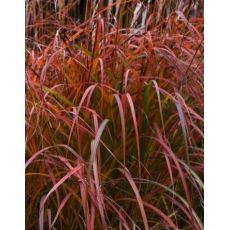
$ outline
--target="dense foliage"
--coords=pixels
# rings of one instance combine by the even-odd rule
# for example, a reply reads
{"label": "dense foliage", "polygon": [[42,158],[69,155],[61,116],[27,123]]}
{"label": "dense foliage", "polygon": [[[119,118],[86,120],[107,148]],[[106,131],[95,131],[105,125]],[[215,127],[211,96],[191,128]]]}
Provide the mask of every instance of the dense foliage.
{"label": "dense foliage", "polygon": [[33,229],[161,229],[203,229],[203,1],[171,0],[146,1],[130,0],[50,0],[44,1],[26,0],[26,229]]}

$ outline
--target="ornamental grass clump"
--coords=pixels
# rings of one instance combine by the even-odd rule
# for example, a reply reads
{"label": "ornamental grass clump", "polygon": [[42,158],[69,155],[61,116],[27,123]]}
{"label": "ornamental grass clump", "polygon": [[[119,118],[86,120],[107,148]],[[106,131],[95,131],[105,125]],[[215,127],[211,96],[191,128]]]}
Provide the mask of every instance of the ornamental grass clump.
{"label": "ornamental grass clump", "polygon": [[26,1],[26,136],[26,229],[33,229],[184,229],[203,230],[203,92],[203,1],[140,1],[134,0],[84,1],[80,0],[58,1],[33,1]]}

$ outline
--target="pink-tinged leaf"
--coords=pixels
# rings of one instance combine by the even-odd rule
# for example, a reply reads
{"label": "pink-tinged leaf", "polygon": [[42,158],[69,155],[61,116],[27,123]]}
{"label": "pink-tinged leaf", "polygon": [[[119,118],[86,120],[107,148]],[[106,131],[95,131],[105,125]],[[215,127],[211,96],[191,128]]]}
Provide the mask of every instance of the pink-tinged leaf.
{"label": "pink-tinged leaf", "polygon": [[[87,199],[87,194],[88,192],[86,183],[85,178],[85,163],[79,160],[77,160],[76,163],[76,165],[80,167],[79,171],[75,174],[74,175],[78,180],[82,202],[83,209],[85,214],[87,217],[88,218],[87,214],[88,210],[87,211],[88,206]],[[65,158],[61,156],[57,156],[56,155],[52,156],[55,157],[59,159],[71,170],[73,170],[73,168],[71,164],[69,163],[68,159]],[[91,190],[93,190],[92,187],[91,185]]]}
{"label": "pink-tinged leaf", "polygon": [[61,51],[62,53],[62,49],[59,50],[52,54],[52,57],[51,55],[50,59],[47,60],[46,63],[43,68],[41,72],[40,81],[41,84],[43,85],[45,81],[45,79],[46,73],[49,67],[53,61],[56,55],[60,53]]}
{"label": "pink-tinged leaf", "polygon": [[[52,155],[52,156],[53,157],[58,159],[66,165],[69,169],[73,169],[73,168],[68,159],[62,156],[58,155]],[[50,156],[51,156],[51,155],[48,155]]]}
{"label": "pink-tinged leaf", "polygon": [[103,120],[96,134],[95,138],[91,143],[91,154],[89,164],[88,171],[87,176],[88,174],[88,179],[89,179],[92,166],[94,161],[96,161],[96,154],[97,148],[99,144],[101,136],[105,127],[109,120],[108,119],[104,119],[106,120]]}
{"label": "pink-tinged leaf", "polygon": [[124,79],[124,85],[125,93],[127,93],[128,82],[129,74],[132,70],[132,75],[131,75],[133,79],[133,82],[136,88],[136,90],[139,90],[140,86],[139,76],[138,76],[137,72],[133,69],[129,69],[125,72]]}
{"label": "pink-tinged leaf", "polygon": [[127,222],[124,217],[122,211],[118,210],[119,209],[114,206],[116,205],[112,205],[114,204],[108,199],[106,199],[106,203],[110,206],[111,206],[111,209],[117,214],[119,219],[120,219],[121,228],[119,229],[123,229],[122,227],[123,225],[125,229],[128,230],[130,229]]}
{"label": "pink-tinged leaf", "polygon": [[174,12],[179,16],[177,17],[180,17],[185,24],[186,25],[187,25],[191,33],[195,32],[199,39],[202,39],[202,36],[200,32],[190,23],[189,23],[187,19],[183,13],[183,12],[177,10],[177,11]]}
{"label": "pink-tinged leaf", "polygon": [[[175,199],[170,196],[166,194],[165,193],[165,197],[172,201],[173,205],[174,204],[181,209],[182,212],[187,216],[190,221],[191,221],[191,217],[189,212],[187,210],[185,206]],[[196,230],[199,230],[204,229],[196,223],[195,222],[195,226],[194,226]]]}
{"label": "pink-tinged leaf", "polygon": [[[99,132],[98,131],[99,126],[98,119],[96,112],[94,112],[93,115],[93,120],[95,133]],[[97,161],[99,173],[100,176],[101,173],[101,169],[100,171],[101,167],[101,161],[100,150],[100,146],[98,146],[97,151]]]}
{"label": "pink-tinged leaf", "polygon": [[[175,230],[179,230],[179,229],[173,222],[170,217],[165,214],[158,208],[151,204],[144,201],[142,201],[144,206],[148,207],[150,209],[158,215],[167,222],[170,226],[171,227]],[[127,198],[126,200],[133,201],[133,202],[137,202],[137,200],[131,198]]]}
{"label": "pink-tinged leaf", "polygon": [[90,86],[89,86],[84,93],[79,104],[76,111],[76,109],[74,109],[75,116],[72,124],[72,125],[69,136],[68,140],[68,144],[69,144],[75,124],[76,123],[78,138],[79,136],[79,131],[78,118],[80,110],[87,96],[90,95],[89,99],[91,97],[92,93],[94,90],[97,84],[95,84]]}
{"label": "pink-tinged leaf", "polygon": [[[90,205],[91,210],[89,211],[91,211],[88,215],[88,221],[89,225],[88,225],[90,230],[93,230],[95,225],[94,222],[95,224],[95,216],[96,212],[94,203],[92,201],[91,203],[91,207]],[[90,192],[91,196],[96,197],[95,187],[94,186],[94,182],[92,178],[90,181]]]}
{"label": "pink-tinged leaf", "polygon": [[127,168],[123,169],[119,169],[125,176],[129,182],[135,194],[136,198],[137,201],[139,206],[143,221],[144,222],[145,230],[149,230],[149,228],[147,218],[144,207],[143,202],[137,187],[130,173]]}
{"label": "pink-tinged leaf", "polygon": [[170,177],[171,183],[173,186],[174,182],[172,169],[169,158],[166,153],[165,155],[164,153],[164,155],[166,162]]}
{"label": "pink-tinged leaf", "polygon": [[[158,85],[156,81],[154,80],[153,79],[153,83],[156,90],[158,101],[159,109],[160,111],[161,123],[164,136],[165,136],[165,130],[163,116],[162,108],[161,103],[160,93]],[[165,154],[164,153],[165,158],[169,173],[172,185],[174,184],[173,175],[171,166],[168,156]]]}
{"label": "pink-tinged leaf", "polygon": [[134,127],[136,140],[137,148],[138,161],[138,165],[139,177],[141,177],[141,167],[140,150],[140,146],[139,135],[137,122],[136,115],[132,99],[129,93],[126,93],[127,98],[129,103],[130,108],[133,120]]}
{"label": "pink-tinged leaf", "polygon": [[47,147],[40,150],[34,154],[33,154],[31,158],[28,159],[25,165],[25,170],[31,163],[32,162],[36,159],[34,158],[36,158],[43,153],[48,150],[52,148],[54,146],[50,147]]}
{"label": "pink-tinged leaf", "polygon": [[117,94],[114,94],[114,96],[118,105],[119,111],[121,122],[122,138],[122,144],[123,160],[125,166],[126,152],[126,138],[125,123],[125,117],[122,104],[120,98]]}
{"label": "pink-tinged leaf", "polygon": [[[54,186],[55,183],[56,185],[56,179],[50,166],[48,162],[49,161],[45,161],[45,165],[46,164],[49,175],[50,178]],[[57,189],[55,192],[56,193],[57,201],[58,205],[60,205],[60,197]]]}
{"label": "pink-tinged leaf", "polygon": [[[97,199],[98,203],[99,211],[101,218],[104,229],[107,229],[107,224],[105,218],[105,212],[104,214],[105,207],[104,200],[101,189],[99,178],[98,174],[99,174],[98,170],[96,156],[95,159],[93,162],[93,171],[95,183],[97,195]],[[91,148],[92,153],[93,151],[94,145],[94,141],[92,141]]]}
{"label": "pink-tinged leaf", "polygon": [[95,181],[97,196],[99,211],[104,229],[108,229],[107,226],[107,224],[105,218],[105,214],[104,212],[105,206],[103,197],[100,184],[98,173],[97,160],[96,154],[97,150],[103,131],[105,128],[109,120],[108,119],[104,119],[106,120],[103,120],[98,130],[95,138],[91,143],[91,153],[88,171],[88,182],[90,175],[91,167],[93,167],[93,172]]}
{"label": "pink-tinged leaf", "polygon": [[155,125],[156,133],[157,131],[157,136],[158,138],[156,139],[162,147],[169,155],[172,158],[179,173],[182,183],[185,193],[189,206],[191,217],[192,215],[192,206],[191,199],[188,188],[185,177],[183,170],[182,170],[178,161],[177,158],[173,152],[165,142],[160,132],[159,128]]}
{"label": "pink-tinged leaf", "polygon": [[70,193],[68,193],[62,201],[58,208],[57,212],[53,221],[51,225],[51,227],[53,227],[61,211],[65,205],[67,201],[68,201],[72,194]]}
{"label": "pink-tinged leaf", "polygon": [[157,80],[153,80],[153,83],[156,90],[158,100],[159,110],[160,110],[161,122],[164,135],[165,137],[165,132],[164,123],[162,110],[161,101],[159,89],[158,85],[156,81]]}
{"label": "pink-tinged leaf", "polygon": [[[195,118],[198,120],[203,122],[204,120],[200,115],[196,113],[193,109],[188,106],[186,106],[187,109],[191,116],[191,113],[194,117]],[[175,104],[178,103],[178,100],[173,96],[165,90],[161,88],[159,88],[160,92],[169,97]]]}
{"label": "pink-tinged leaf", "polygon": [[40,201],[39,216],[39,230],[43,230],[44,228],[44,205],[43,204],[45,199],[45,195],[43,196],[42,197]]}
{"label": "pink-tinged leaf", "polygon": [[204,132],[196,125],[192,122],[191,125],[194,129],[195,131],[196,129],[197,133],[199,133],[202,138],[204,138]]}
{"label": "pink-tinged leaf", "polygon": [[189,152],[188,144],[187,129],[187,125],[184,115],[182,108],[180,103],[178,103],[180,102],[176,103],[176,106],[180,120],[181,125],[182,129],[183,136],[185,145],[186,154],[187,164],[190,165]]}
{"label": "pink-tinged leaf", "polygon": [[32,157],[28,159],[25,165],[25,169],[40,155],[44,153],[46,151],[50,149],[59,147],[63,147],[70,151],[73,155],[77,157],[77,159],[82,160],[80,161],[84,161],[82,157],[76,153],[76,151],[72,149],[72,148],[67,145],[62,144],[58,144],[58,145],[51,146],[44,148],[40,150],[34,154],[33,155]]}
{"label": "pink-tinged leaf", "polygon": [[76,167],[75,167],[71,170],[55,184],[50,191],[49,191],[47,195],[43,197],[43,199],[41,201],[40,206],[39,221],[39,225],[42,226],[42,228],[39,229],[42,230],[43,230],[43,225],[42,224],[44,220],[44,207],[47,200],[52,193],[61,185],[68,179],[78,171],[81,167],[82,166],[78,166]]}
{"label": "pink-tinged leaf", "polygon": [[81,166],[81,167],[77,175],[78,180],[79,184],[81,197],[82,201],[82,204],[85,215],[88,215],[86,214],[87,212],[87,205],[88,207],[87,198],[87,187],[85,179],[85,163],[84,165],[81,161],[77,160],[76,164],[80,166]]}
{"label": "pink-tinged leaf", "polygon": [[52,223],[51,217],[52,219],[51,214],[51,209],[49,209],[47,210],[48,222],[49,230],[51,230],[51,221]]}

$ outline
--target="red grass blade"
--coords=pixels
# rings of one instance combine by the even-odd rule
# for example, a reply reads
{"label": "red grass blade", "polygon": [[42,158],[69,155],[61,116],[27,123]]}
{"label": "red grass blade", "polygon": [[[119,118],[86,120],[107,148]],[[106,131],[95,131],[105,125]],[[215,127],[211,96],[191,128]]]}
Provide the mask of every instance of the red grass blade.
{"label": "red grass blade", "polygon": [[187,130],[187,126],[183,111],[182,110],[181,104],[180,103],[176,103],[176,105],[179,116],[182,129],[185,146],[186,153],[187,163],[189,166],[190,164],[189,154],[188,143]]}
{"label": "red grass blade", "polygon": [[[171,227],[175,230],[179,230],[179,229],[173,222],[170,217],[165,214],[158,208],[151,204],[144,201],[142,201],[144,206],[148,207],[150,209],[158,215],[168,223],[170,227]],[[126,200],[131,200],[129,201],[137,202],[137,200],[130,198],[126,198]]]}
{"label": "red grass blade", "polygon": [[98,130],[95,138],[91,143],[91,153],[88,171],[87,176],[89,182],[90,173],[92,165],[93,167],[93,171],[95,182],[97,195],[99,210],[102,221],[102,222],[104,229],[107,229],[107,224],[105,219],[105,215],[104,211],[105,207],[104,201],[100,185],[98,174],[97,159],[96,154],[97,150],[100,140],[102,134],[109,120],[107,119],[105,119],[101,124]]}
{"label": "red grass blade", "polygon": [[62,144],[58,144],[60,145],[51,146],[44,148],[40,150],[34,154],[33,155],[32,157],[28,159],[25,165],[25,169],[40,155],[46,151],[50,149],[59,147],[63,147],[70,151],[73,155],[77,157],[77,159],[82,160],[80,161],[84,161],[82,157],[78,154],[70,147],[66,145]]}
{"label": "red grass blade", "polygon": [[178,171],[182,182],[185,193],[189,206],[190,212],[192,218],[193,220],[192,210],[192,206],[190,194],[188,188],[185,177],[185,175],[182,169],[181,168],[179,163],[175,155],[165,142],[159,130],[156,125],[155,126],[157,133],[158,139],[156,139],[163,148],[169,155],[173,160]]}
{"label": "red grass blade", "polygon": [[52,193],[61,185],[68,179],[78,171],[81,167],[77,166],[78,167],[75,167],[71,170],[55,184],[52,188],[48,193],[48,194],[44,196],[41,200],[40,206],[39,219],[40,226],[40,230],[43,230],[44,216],[43,218],[44,214],[44,207],[47,200]]}
{"label": "red grass blade", "polygon": [[129,182],[135,194],[140,210],[144,224],[146,230],[150,230],[149,229],[147,218],[144,207],[143,202],[141,198],[140,194],[136,185],[134,181],[127,168],[123,169],[119,169],[119,171],[121,171],[125,176]]}
{"label": "red grass blade", "polygon": [[122,144],[123,160],[125,166],[126,150],[126,139],[125,134],[126,136],[125,125],[125,117],[122,105],[120,98],[117,94],[114,94],[114,96],[118,105],[119,112],[120,116],[121,123],[122,137]]}
{"label": "red grass blade", "polygon": [[76,112],[75,110],[75,115],[72,126],[70,132],[68,140],[68,144],[69,144],[72,134],[75,124],[76,123],[78,138],[79,136],[79,131],[78,118],[80,110],[87,96],[90,95],[91,98],[92,93],[94,90],[96,86],[96,84],[93,85],[89,86],[84,93],[80,102],[78,106]]}
{"label": "red grass blade", "polygon": [[129,93],[126,93],[126,94],[129,104],[132,115],[134,127],[136,139],[137,149],[138,159],[139,177],[141,177],[141,166],[140,151],[140,146],[139,135],[137,121],[134,107],[132,99]]}
{"label": "red grass blade", "polygon": [[45,200],[45,196],[42,196],[40,203],[39,214],[39,230],[43,230],[44,228],[44,205],[43,204]]}
{"label": "red grass blade", "polygon": [[70,193],[68,193],[62,201],[58,208],[57,212],[53,221],[51,225],[51,229],[52,228],[56,221],[61,211],[65,205],[67,201],[68,201],[72,194]]}

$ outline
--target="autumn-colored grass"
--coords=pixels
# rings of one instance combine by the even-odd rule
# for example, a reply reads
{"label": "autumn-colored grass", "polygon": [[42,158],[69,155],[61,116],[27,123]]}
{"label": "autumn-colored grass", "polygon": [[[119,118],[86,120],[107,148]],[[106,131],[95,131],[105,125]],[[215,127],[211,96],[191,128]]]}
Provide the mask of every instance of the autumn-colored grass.
{"label": "autumn-colored grass", "polygon": [[188,229],[197,230],[203,229],[203,30],[203,1],[158,1],[130,1],[126,0],[108,1],[33,1],[26,1],[26,225],[26,229],[88,229]]}

